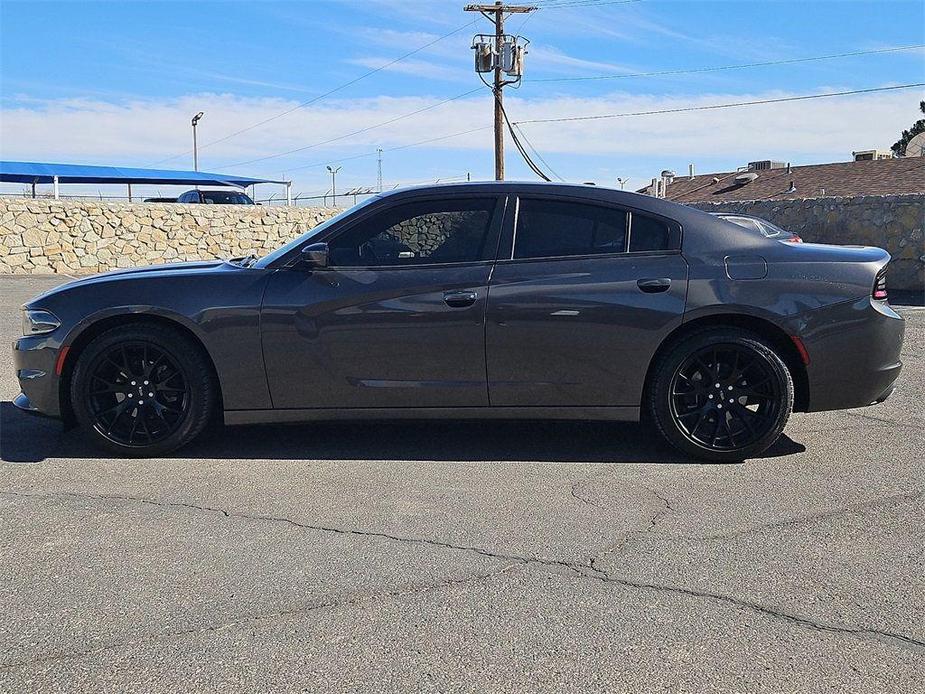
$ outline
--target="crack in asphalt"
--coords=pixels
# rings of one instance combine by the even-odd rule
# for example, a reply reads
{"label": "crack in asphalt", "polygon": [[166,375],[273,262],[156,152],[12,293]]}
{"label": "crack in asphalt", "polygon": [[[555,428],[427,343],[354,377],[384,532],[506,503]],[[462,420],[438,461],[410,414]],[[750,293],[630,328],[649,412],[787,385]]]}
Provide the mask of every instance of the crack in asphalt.
{"label": "crack in asphalt", "polygon": [[901,493],[869,500],[813,514],[770,522],[727,533],[691,537],[677,536],[671,536],[677,539],[699,540],[704,541],[730,539],[768,529],[788,527],[828,519],[849,513],[863,513],[865,510],[887,505],[896,505],[904,502],[913,501],[922,497],[925,491],[918,490],[911,492]]}
{"label": "crack in asphalt", "polygon": [[669,513],[675,511],[669,500],[650,487],[645,487],[646,491],[658,500],[662,506],[655,511],[650,517],[644,530],[635,530],[626,532],[619,542],[600,551],[589,560],[588,566],[597,571],[603,571],[595,565],[606,556],[613,554],[619,554],[627,545],[631,539],[651,533],[656,527],[662,518]]}
{"label": "crack in asphalt", "polygon": [[382,539],[392,541],[430,546],[456,551],[475,553],[490,558],[518,562],[527,562],[555,568],[566,569],[574,573],[580,573],[587,566],[567,561],[534,557],[526,557],[496,552],[481,547],[461,545],[423,538],[399,536],[381,532],[339,528],[331,526],[306,524],[284,517],[228,511],[222,508],[191,504],[182,502],[170,502],[141,497],[114,495],[87,494],[72,492],[65,492],[46,494],[26,493],[4,490],[0,494],[26,498],[50,498],[128,501],[165,508],[180,508],[217,513],[225,517],[285,524],[298,528],[340,535]]}
{"label": "crack in asphalt", "polygon": [[883,642],[903,648],[925,653],[925,642],[899,633],[870,628],[861,628],[847,627],[803,617],[758,603],[740,599],[726,594],[702,591],[676,586],[640,582],[619,578],[608,574],[604,576],[589,576],[605,583],[610,583],[632,588],[649,590],[673,594],[681,594],[693,597],[718,601],[822,632],[871,637]]}
{"label": "crack in asphalt", "polygon": [[[493,552],[483,548],[420,538],[403,537],[384,533],[305,524],[282,517],[239,513],[220,508],[179,502],[168,502],[133,496],[86,494],[67,492],[47,494],[26,493],[4,490],[0,494],[23,498],[109,500],[127,501],[167,508],[181,508],[221,514],[225,517],[288,524],[299,528],[348,536],[369,537],[472,553],[510,563],[500,570],[463,579],[452,579],[423,587],[379,593],[366,599],[424,593],[446,586],[481,581],[505,573],[515,566],[567,569],[571,577],[595,579],[603,583],[673,595],[682,595],[726,604],[818,631],[874,639],[899,647],[925,653],[925,642],[899,633],[865,627],[848,627],[803,617],[777,608],[723,594],[672,585],[640,582],[618,577],[593,565],[605,553],[599,554],[586,564]],[[363,596],[345,600],[316,603],[292,610],[247,617],[219,625],[193,628],[173,633],[153,635],[141,640],[215,631],[253,621],[290,616],[313,610],[362,603]],[[647,486],[647,491],[660,501],[661,507],[649,518],[647,530],[634,533],[639,536],[651,532],[663,517],[674,510],[670,500]],[[47,660],[77,657],[133,643],[127,642],[71,655],[51,655],[29,661],[0,666],[0,670],[26,666]],[[905,496],[916,499],[922,492],[871,500],[868,505]],[[632,533],[616,548],[604,552],[610,553],[623,548]],[[854,507],[847,507],[829,515],[846,512]]]}
{"label": "crack in asphalt", "polygon": [[396,598],[409,595],[421,595],[444,588],[484,581],[507,572],[522,562],[513,562],[497,570],[466,577],[449,579],[425,585],[414,585],[404,588],[352,596],[344,599],[309,603],[292,608],[259,614],[247,615],[225,622],[214,624],[145,635],[141,637],[108,644],[84,650],[62,651],[46,654],[38,658],[12,662],[0,665],[0,671],[76,658],[86,657],[122,648],[154,641],[179,638],[191,635],[213,633],[251,623],[306,614],[315,611],[346,606],[353,606],[383,598]]}
{"label": "crack in asphalt", "polygon": [[886,425],[903,427],[920,428],[921,424],[913,422],[903,422],[892,419],[879,417],[876,416],[853,411],[845,411],[844,414],[848,416],[881,423]]}
{"label": "crack in asphalt", "polygon": [[575,482],[571,485],[570,492],[571,496],[578,500],[583,504],[599,509],[602,508],[600,505],[592,500],[581,495],[578,491],[580,487],[591,481],[591,477],[586,477]]}

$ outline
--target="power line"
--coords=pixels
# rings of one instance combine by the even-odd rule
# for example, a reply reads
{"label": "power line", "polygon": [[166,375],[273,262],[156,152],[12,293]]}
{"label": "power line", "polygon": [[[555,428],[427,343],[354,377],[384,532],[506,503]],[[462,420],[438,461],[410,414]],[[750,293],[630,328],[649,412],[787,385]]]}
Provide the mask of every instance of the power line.
{"label": "power line", "polygon": [[[199,146],[199,150],[220,143],[285,116],[293,112],[313,104],[331,95],[357,83],[394,65],[476,24],[478,20],[474,20],[390,61],[336,87],[286,110],[222,137]],[[189,151],[153,162],[150,166],[188,155]]]}
{"label": "power line", "polygon": [[548,182],[551,180],[533,161],[524,148],[517,135],[503,105],[499,101],[499,107],[504,120],[511,137],[516,147],[529,168],[540,178]]}
{"label": "power line", "polygon": [[629,4],[644,1],[642,0],[561,0],[559,3],[554,0],[538,5],[538,9],[555,9],[573,7],[590,7],[610,5]]}
{"label": "power line", "polygon": [[749,63],[654,71],[649,72],[627,73],[580,77],[548,78],[535,78],[527,81],[534,82],[564,82],[606,80],[701,73],[770,66],[802,63],[850,57],[890,53],[920,49],[925,47],[925,43],[915,45],[903,46],[880,49],[856,51],[799,58],[777,60]]}
{"label": "power line", "polygon": [[565,180],[561,175],[557,173],[534,146],[520,126],[516,124],[514,126],[517,130],[523,140],[534,154],[546,167],[555,177],[564,182]]}
{"label": "power line", "polygon": [[755,105],[800,101],[814,99],[906,89],[925,86],[925,83],[912,83],[908,84],[885,87],[861,89],[827,93],[776,98],[700,106],[610,114],[523,120],[516,123],[520,124],[581,121],[596,120],[686,112],[722,109]]}
{"label": "power line", "polygon": [[384,121],[345,134],[312,144],[277,153],[227,165],[226,168],[237,167],[277,158],[304,151],[328,144],[376,129],[433,109],[456,100],[469,96],[482,90],[482,86],[476,88],[411,112],[399,115]]}

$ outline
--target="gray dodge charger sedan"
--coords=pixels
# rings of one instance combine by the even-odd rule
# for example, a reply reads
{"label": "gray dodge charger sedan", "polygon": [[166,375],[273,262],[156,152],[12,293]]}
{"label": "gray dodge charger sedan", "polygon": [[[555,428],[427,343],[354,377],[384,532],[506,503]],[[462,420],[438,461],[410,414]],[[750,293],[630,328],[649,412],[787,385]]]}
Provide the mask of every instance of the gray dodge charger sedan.
{"label": "gray dodge charger sedan", "polygon": [[904,322],[888,305],[885,278],[890,255],[878,248],[786,243],[686,206],[642,195],[590,186],[519,183],[476,183],[407,189],[373,197],[262,258],[170,264],[113,272],[77,280],[37,297],[23,307],[23,336],[13,345],[21,390],[16,406],[74,422],[99,444],[122,455],[159,455],[188,443],[221,415],[226,424],[303,421],[336,418],[518,418],[636,420],[646,416],[672,445],[693,457],[731,462],[759,454],[778,438],[792,412],[862,407],[887,399],[899,374]]}

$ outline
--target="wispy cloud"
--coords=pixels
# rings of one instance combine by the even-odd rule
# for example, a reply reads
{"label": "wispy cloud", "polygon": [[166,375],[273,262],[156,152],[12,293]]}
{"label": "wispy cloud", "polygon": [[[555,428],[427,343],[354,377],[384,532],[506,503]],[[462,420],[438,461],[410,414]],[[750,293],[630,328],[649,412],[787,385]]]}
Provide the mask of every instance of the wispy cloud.
{"label": "wispy cloud", "polygon": [[[657,161],[683,169],[686,161],[710,161],[729,168],[757,158],[783,158],[794,162],[846,160],[852,150],[886,146],[914,119],[920,94],[905,91],[732,109],[596,121],[524,125],[529,139],[561,174],[583,180],[624,161]],[[209,114],[199,127],[202,144],[297,105],[288,99],[243,98],[228,94],[203,93],[167,100],[62,99],[26,102],[0,110],[0,137],[3,158],[143,165],[189,149],[189,114],[201,109]],[[274,176],[297,170],[296,180],[317,181],[323,171],[298,167],[374,152],[377,147],[396,148],[490,124],[490,96],[464,98],[404,119],[401,115],[441,102],[441,97],[342,99],[299,110],[252,132],[201,150],[201,166],[219,170],[232,164],[320,142],[391,119],[396,122],[323,146],[233,169],[241,173]],[[556,97],[527,99],[514,92],[505,103],[513,120],[665,109],[793,95],[782,91],[752,93],[718,93],[687,96],[614,92],[595,98]],[[414,171],[437,167],[466,170],[487,159],[491,146],[490,129],[405,150],[409,169],[394,176],[412,177]],[[180,168],[190,165],[185,156],[167,165]],[[352,168],[368,170],[373,163]]]}
{"label": "wispy cloud", "polygon": [[568,74],[586,74],[589,70],[597,72],[610,73],[616,73],[633,72],[632,68],[617,63],[583,59],[569,54],[555,47],[548,45],[531,45],[528,50],[529,69],[538,68],[551,73]]}
{"label": "wispy cloud", "polygon": [[476,79],[471,70],[465,70],[459,67],[443,64],[433,61],[409,59],[396,63],[391,63],[392,59],[384,57],[362,57],[349,59],[346,62],[372,69],[378,69],[384,67],[383,71],[409,75],[421,78],[466,83],[474,83]]}

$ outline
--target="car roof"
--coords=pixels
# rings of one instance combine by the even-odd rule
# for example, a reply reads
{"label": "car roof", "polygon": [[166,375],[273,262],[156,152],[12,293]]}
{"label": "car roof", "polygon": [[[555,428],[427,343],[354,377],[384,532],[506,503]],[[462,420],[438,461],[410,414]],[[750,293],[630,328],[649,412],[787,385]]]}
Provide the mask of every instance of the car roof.
{"label": "car roof", "polygon": [[500,195],[505,194],[571,197],[620,205],[672,219],[682,224],[700,218],[713,219],[709,215],[694,208],[681,204],[643,194],[598,185],[549,182],[525,181],[475,181],[471,182],[450,183],[410,186],[379,194],[380,199],[410,198],[440,194]]}

